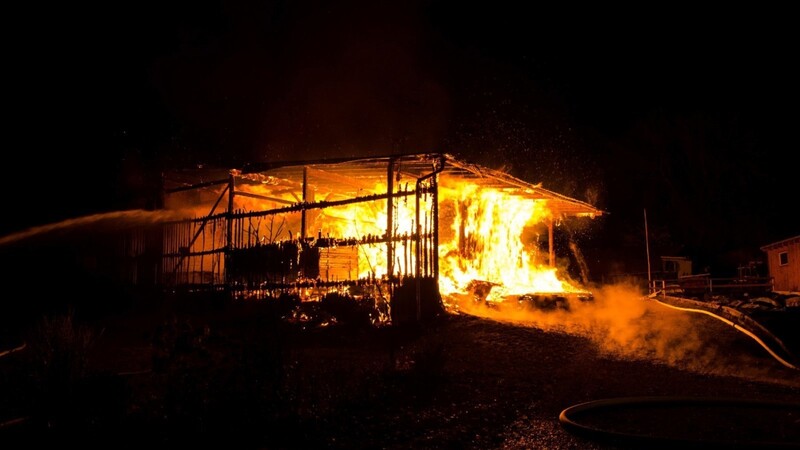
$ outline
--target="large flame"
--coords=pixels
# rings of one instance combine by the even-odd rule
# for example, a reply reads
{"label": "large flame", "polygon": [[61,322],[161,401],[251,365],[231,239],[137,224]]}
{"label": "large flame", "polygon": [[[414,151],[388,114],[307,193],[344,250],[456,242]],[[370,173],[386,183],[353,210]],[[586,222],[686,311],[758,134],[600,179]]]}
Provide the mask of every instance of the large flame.
{"label": "large flame", "polygon": [[483,187],[462,182],[447,183],[444,179],[439,191],[443,207],[450,206],[455,214],[452,223],[452,238],[440,244],[440,291],[444,295],[466,292],[475,281],[483,281],[493,286],[487,297],[486,301],[500,301],[508,296],[538,293],[582,292],[584,291],[557,277],[557,269],[543,262],[535,245],[525,245],[522,240],[524,229],[552,219],[552,213],[547,207],[546,200],[531,200],[500,189]]}

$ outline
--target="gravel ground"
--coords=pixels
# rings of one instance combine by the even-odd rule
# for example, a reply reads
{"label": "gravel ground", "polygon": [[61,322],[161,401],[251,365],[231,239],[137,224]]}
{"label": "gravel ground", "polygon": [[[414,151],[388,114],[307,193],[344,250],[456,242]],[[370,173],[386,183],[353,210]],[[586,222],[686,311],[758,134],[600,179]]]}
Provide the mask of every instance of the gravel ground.
{"label": "gravel ground", "polygon": [[[4,448],[15,442],[136,447],[155,444],[206,447],[224,445],[230,448],[332,448],[587,449],[624,448],[623,444],[582,437],[567,431],[557,419],[564,408],[588,401],[611,398],[664,396],[729,398],[800,403],[800,375],[780,364],[746,336],[707,316],[681,313],[647,303],[611,304],[600,296],[591,311],[509,314],[483,309],[450,313],[420,328],[370,328],[339,321],[276,321],[270,308],[253,303],[234,306],[199,308],[139,316],[125,314],[92,323],[96,338],[89,354],[85,380],[84,397],[70,396],[44,416],[27,400],[41,390],[27,373],[32,360],[24,351],[0,360],[6,402],[0,422],[23,416],[24,422],[0,428]],[[723,413],[701,419],[699,430],[715,430],[719,422],[734,419]],[[799,446],[796,433],[777,437]],[[748,420],[738,417],[735,426],[746,426]],[[797,415],[789,425],[800,427]]]}

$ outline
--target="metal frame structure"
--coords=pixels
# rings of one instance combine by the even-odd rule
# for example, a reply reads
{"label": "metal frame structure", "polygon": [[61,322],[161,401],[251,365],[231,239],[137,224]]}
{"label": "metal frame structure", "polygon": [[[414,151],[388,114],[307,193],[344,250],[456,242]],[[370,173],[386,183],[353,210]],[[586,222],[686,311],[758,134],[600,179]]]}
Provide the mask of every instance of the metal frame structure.
{"label": "metal frame structure", "polygon": [[[167,208],[172,197],[187,196],[209,212],[198,217],[165,224],[162,269],[166,285],[221,286],[243,290],[264,290],[269,292],[301,289],[307,295],[344,286],[381,285],[390,293],[407,279],[415,280],[416,311],[419,315],[422,280],[429,279],[435,287],[439,276],[439,180],[446,178],[467,182],[482,188],[500,189],[525,199],[546,200],[554,216],[548,225],[549,263],[554,266],[553,226],[557,219],[569,216],[601,216],[603,212],[589,204],[551,191],[501,172],[465,162],[445,153],[424,153],[409,155],[248,164],[239,169],[224,171],[209,169],[171,173],[164,181]],[[309,229],[313,216],[351,205],[366,205],[385,210],[386,223],[378,232],[347,236],[324,236]],[[386,272],[358,278],[335,264],[346,264],[350,254],[363,246],[385,246]],[[413,196],[413,224],[401,223],[397,215],[400,202],[405,209]],[[320,257],[333,269],[322,275],[304,255],[313,254],[319,264]],[[252,209],[244,205],[248,200],[269,206]],[[227,209],[218,211],[223,199],[227,199]],[[292,231],[287,218],[299,228]],[[263,270],[262,276],[249,269]]]}

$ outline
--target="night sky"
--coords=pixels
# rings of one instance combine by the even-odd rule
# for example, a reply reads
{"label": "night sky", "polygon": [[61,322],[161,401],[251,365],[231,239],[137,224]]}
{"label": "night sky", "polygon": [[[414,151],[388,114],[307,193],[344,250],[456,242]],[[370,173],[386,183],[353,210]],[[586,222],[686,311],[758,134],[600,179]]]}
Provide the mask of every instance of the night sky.
{"label": "night sky", "polygon": [[377,2],[173,2],[169,4],[121,1],[111,6],[16,6],[7,11],[4,45],[6,131],[4,192],[8,207],[0,231],[5,232],[95,212],[142,207],[159,171],[196,165],[241,166],[244,162],[445,151],[599,206],[610,214],[575,232],[592,266],[645,270],[643,213],[646,208],[653,254],[687,255],[718,273],[762,255],[759,246],[800,234],[796,215],[798,97],[794,16],[787,10],[722,7],[707,11],[672,4],[641,9],[549,9],[523,6],[521,2],[470,4],[431,1]]}

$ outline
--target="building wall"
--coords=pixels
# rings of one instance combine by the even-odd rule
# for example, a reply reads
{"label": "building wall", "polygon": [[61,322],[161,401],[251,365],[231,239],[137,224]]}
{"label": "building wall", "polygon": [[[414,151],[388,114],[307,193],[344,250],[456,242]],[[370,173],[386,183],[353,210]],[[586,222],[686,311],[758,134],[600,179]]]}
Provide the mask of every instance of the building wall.
{"label": "building wall", "polygon": [[[766,249],[770,275],[774,280],[774,290],[779,291],[785,291],[800,292],[800,240],[793,240],[784,245]],[[779,259],[779,254],[783,252],[788,252],[788,264],[781,266]]]}
{"label": "building wall", "polygon": [[661,259],[661,269],[663,273],[663,278],[668,279],[674,279],[692,275],[692,261],[689,259],[684,257],[662,256]]}

